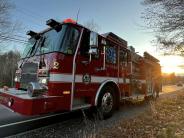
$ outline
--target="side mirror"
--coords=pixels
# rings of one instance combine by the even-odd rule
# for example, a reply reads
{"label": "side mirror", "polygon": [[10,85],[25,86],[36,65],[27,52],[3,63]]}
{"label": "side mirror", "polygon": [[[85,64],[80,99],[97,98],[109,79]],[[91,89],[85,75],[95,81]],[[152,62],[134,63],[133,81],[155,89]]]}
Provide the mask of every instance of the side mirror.
{"label": "side mirror", "polygon": [[90,35],[90,48],[98,47],[98,34],[94,32],[91,32]]}
{"label": "side mirror", "polygon": [[93,54],[94,56],[98,55],[98,34],[94,32],[91,32],[90,35],[90,48],[88,52],[90,56],[89,61],[90,62],[91,62],[92,56]]}
{"label": "side mirror", "polygon": [[90,55],[94,55],[98,54],[97,47],[98,49],[98,34],[94,32],[91,32],[90,35],[90,46],[89,53]]}

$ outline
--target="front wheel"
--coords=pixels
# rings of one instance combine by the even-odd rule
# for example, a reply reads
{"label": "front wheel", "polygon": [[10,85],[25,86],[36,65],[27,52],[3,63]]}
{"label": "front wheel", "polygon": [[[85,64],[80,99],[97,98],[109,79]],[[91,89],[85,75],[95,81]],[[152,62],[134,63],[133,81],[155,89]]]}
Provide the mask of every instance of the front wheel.
{"label": "front wheel", "polygon": [[114,90],[112,87],[105,87],[102,91],[99,96],[98,103],[98,110],[103,118],[107,118],[111,117],[114,111],[115,107],[115,103]]}

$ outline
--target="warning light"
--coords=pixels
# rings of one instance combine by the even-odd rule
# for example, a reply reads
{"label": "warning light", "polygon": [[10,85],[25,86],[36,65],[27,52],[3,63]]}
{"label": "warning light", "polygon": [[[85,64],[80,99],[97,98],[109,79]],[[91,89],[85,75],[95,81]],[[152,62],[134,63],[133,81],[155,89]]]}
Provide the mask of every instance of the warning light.
{"label": "warning light", "polygon": [[70,18],[66,19],[62,22],[67,23],[71,23],[76,24],[76,21]]}
{"label": "warning light", "polygon": [[70,94],[70,91],[63,91],[63,94]]}

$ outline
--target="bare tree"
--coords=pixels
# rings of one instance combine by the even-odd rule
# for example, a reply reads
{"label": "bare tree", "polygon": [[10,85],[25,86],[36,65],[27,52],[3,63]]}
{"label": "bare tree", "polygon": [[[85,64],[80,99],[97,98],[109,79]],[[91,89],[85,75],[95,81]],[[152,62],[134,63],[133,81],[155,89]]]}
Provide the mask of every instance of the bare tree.
{"label": "bare tree", "polygon": [[12,3],[11,5],[10,2],[7,0],[0,0],[0,35],[10,34],[9,33],[9,29],[12,28],[12,25],[10,17],[10,11],[13,7]]}
{"label": "bare tree", "polygon": [[159,45],[161,49],[170,49],[171,51],[180,52],[182,55],[184,52],[184,0],[144,0],[143,3],[147,8],[145,10],[143,17],[149,28],[156,32],[156,41]]}
{"label": "bare tree", "polygon": [[91,30],[95,32],[98,32],[100,29],[99,25],[96,23],[95,22],[93,19],[91,20],[90,20],[84,23],[84,26]]}
{"label": "bare tree", "polygon": [[0,0],[0,50],[4,49],[6,47],[8,43],[6,42],[13,41],[19,41],[19,39],[16,39],[14,36],[20,28],[20,23],[19,23],[16,21],[12,20],[11,15],[11,11],[12,13],[14,8],[15,8],[13,4],[12,4],[10,0]]}
{"label": "bare tree", "polygon": [[10,51],[5,53],[1,55],[0,56],[0,71],[1,69],[0,74],[0,87],[5,86],[3,85],[11,86],[12,88],[14,79],[15,75],[15,72],[17,68],[17,63],[20,59],[20,53],[17,51]]}

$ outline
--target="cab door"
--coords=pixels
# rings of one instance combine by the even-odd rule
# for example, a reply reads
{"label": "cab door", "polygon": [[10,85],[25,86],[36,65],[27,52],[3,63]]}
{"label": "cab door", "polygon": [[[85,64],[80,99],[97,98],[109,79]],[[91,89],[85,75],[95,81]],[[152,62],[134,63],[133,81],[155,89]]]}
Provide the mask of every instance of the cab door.
{"label": "cab door", "polygon": [[[97,87],[98,87],[98,83],[94,83],[92,82],[92,78],[93,76],[97,76],[97,68],[100,68],[102,65],[103,67],[103,60],[101,63],[99,56],[99,51],[94,57],[93,55],[89,53],[91,48],[92,49],[94,49],[91,52],[95,52],[95,49],[98,49],[96,48],[92,48],[90,44],[90,39],[92,39],[91,34],[93,33],[85,28],[83,34],[81,41],[79,49],[77,54],[76,61],[75,76],[73,102],[73,109],[78,108],[87,107],[85,106],[90,105],[92,98],[95,94],[94,93]],[[98,41],[98,37],[97,40],[93,40],[96,41]]]}

